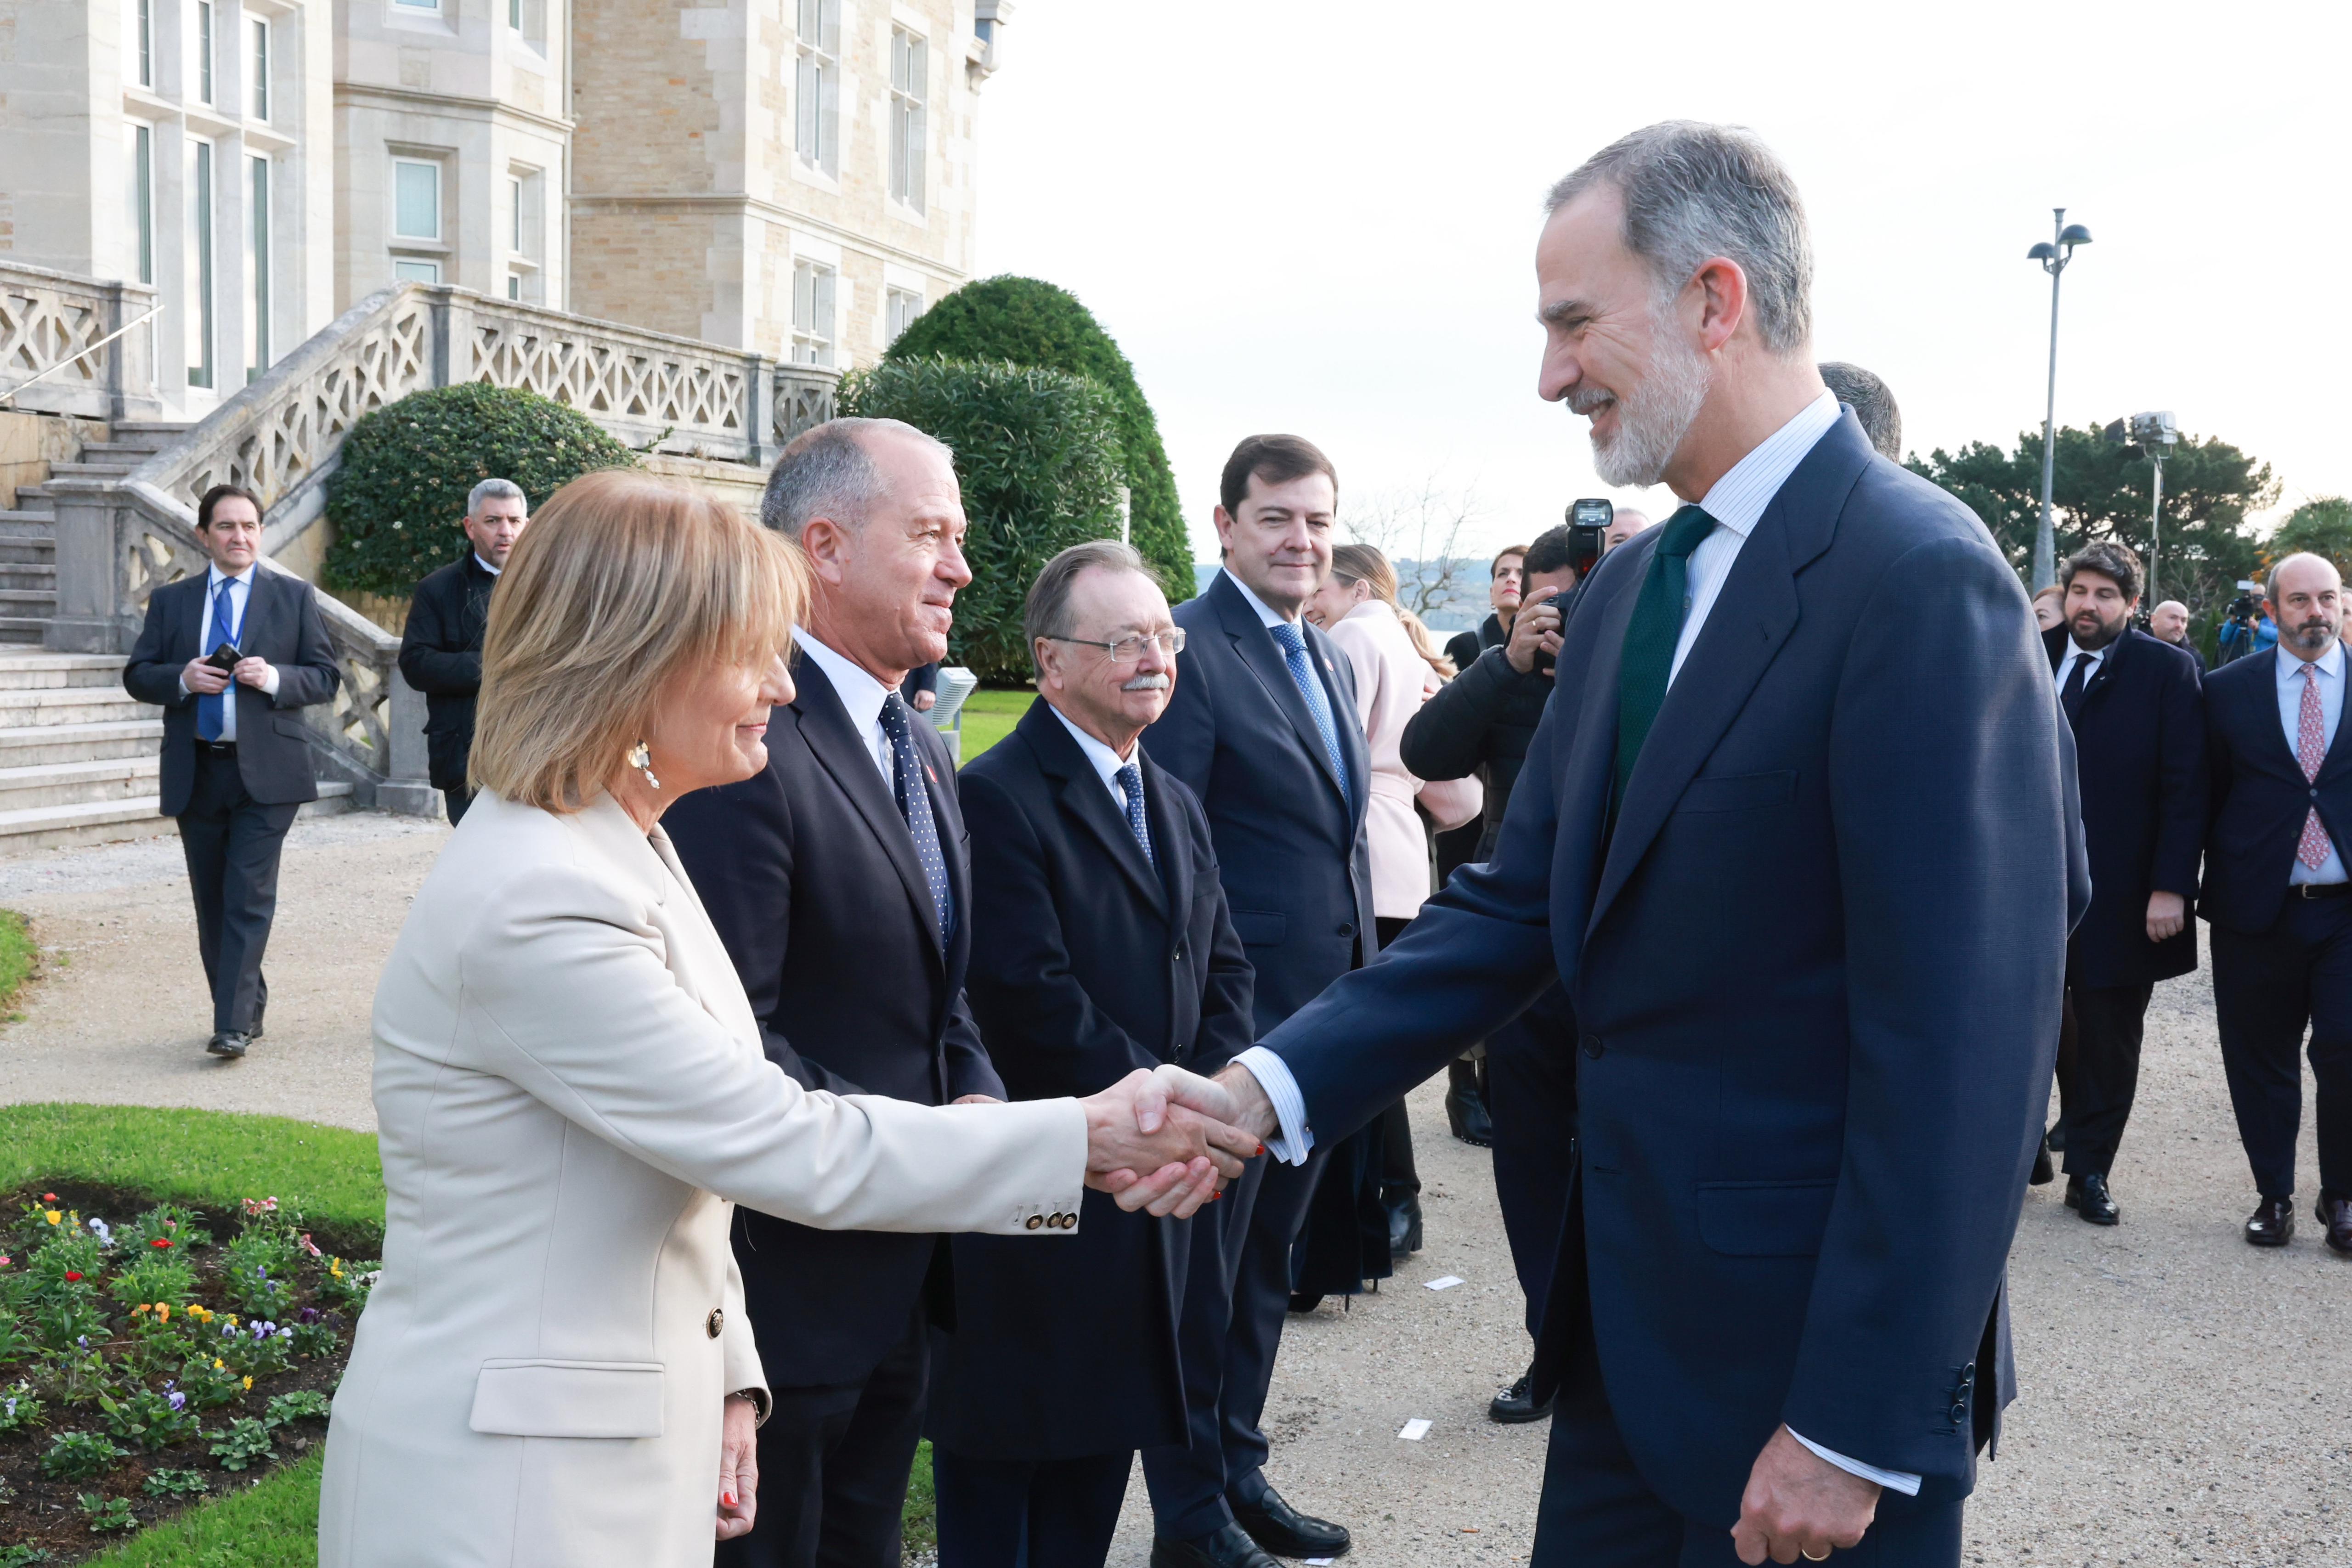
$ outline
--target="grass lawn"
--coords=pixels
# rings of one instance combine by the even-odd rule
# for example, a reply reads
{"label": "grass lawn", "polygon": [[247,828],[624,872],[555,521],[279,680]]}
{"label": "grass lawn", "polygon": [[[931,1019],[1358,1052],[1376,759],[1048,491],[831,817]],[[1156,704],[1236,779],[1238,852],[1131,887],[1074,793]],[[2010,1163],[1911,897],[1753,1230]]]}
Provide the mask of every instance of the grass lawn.
{"label": "grass lawn", "polygon": [[1033,689],[1024,688],[1013,690],[979,690],[969,695],[962,710],[961,762],[967,763],[1009,735],[1019,719],[1036,697]]}
{"label": "grass lawn", "polygon": [[22,1016],[16,1007],[22,988],[37,969],[37,946],[24,915],[12,911],[0,911],[0,1019],[18,1022]]}
{"label": "grass lawn", "polygon": [[282,1466],[245,1490],[224,1495],[143,1531],[90,1562],[86,1568],[315,1568],[321,1454],[316,1451],[299,1461]]}

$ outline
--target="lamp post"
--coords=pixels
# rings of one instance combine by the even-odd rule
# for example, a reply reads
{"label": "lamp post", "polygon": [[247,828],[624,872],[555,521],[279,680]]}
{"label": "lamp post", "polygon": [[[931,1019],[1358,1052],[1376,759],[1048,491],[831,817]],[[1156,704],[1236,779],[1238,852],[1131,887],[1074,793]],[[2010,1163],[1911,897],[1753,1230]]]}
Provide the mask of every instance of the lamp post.
{"label": "lamp post", "polygon": [[2038,260],[2051,277],[2053,284],[2047,406],[2045,419],[2041,508],[2032,562],[2032,584],[2034,592],[2055,582],[2053,493],[2054,479],[2054,412],[2060,278],[2078,245],[2091,243],[2092,235],[2084,225],[2064,225],[2064,207],[2053,209],[2053,241],[2038,243],[2029,250],[2029,258]]}

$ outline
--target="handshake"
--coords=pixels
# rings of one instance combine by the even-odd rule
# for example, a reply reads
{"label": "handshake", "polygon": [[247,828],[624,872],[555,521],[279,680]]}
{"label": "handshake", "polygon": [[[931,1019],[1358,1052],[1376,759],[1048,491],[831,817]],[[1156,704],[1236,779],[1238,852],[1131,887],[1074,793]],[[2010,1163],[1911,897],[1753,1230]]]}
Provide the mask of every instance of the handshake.
{"label": "handshake", "polygon": [[1212,1080],[1171,1065],[1137,1071],[1105,1091],[1078,1101],[1087,1118],[1088,1145],[1087,1185],[1112,1194],[1123,1210],[1145,1209],[1156,1216],[1188,1217],[1216,1196],[1225,1182],[1241,1175],[1245,1161],[1263,1152],[1263,1140],[1276,1130],[1277,1121],[1265,1092],[1244,1067],[1230,1066]]}

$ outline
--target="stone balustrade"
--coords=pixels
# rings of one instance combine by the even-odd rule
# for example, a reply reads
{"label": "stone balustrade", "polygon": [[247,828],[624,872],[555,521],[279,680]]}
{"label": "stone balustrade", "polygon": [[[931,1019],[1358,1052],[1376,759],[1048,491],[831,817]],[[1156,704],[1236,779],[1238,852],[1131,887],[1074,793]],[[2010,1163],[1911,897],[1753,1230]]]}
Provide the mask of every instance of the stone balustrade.
{"label": "stone balustrade", "polygon": [[104,340],[151,310],[154,290],[136,284],[94,280],[0,259],[0,393],[13,408],[102,420],[151,419],[160,417],[152,350],[156,317],[108,341]]}

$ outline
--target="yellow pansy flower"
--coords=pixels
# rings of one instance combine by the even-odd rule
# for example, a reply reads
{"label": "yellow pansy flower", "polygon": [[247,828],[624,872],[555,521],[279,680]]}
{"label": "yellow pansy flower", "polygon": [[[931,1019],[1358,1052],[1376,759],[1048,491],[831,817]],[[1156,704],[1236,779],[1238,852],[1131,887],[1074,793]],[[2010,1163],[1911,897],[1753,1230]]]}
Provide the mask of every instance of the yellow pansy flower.
{"label": "yellow pansy flower", "polygon": [[243,1385],[245,1389],[249,1391],[253,1385],[253,1378],[249,1375],[246,1375],[243,1379]]}
{"label": "yellow pansy flower", "polygon": [[158,1322],[168,1322],[171,1315],[171,1309],[168,1302],[160,1302],[155,1304],[154,1312]]}
{"label": "yellow pansy flower", "polygon": [[62,1218],[59,1210],[50,1209],[44,1212],[45,1221],[53,1226],[58,1225]]}

